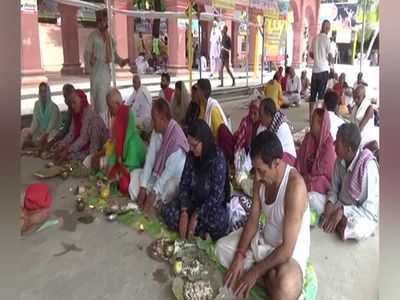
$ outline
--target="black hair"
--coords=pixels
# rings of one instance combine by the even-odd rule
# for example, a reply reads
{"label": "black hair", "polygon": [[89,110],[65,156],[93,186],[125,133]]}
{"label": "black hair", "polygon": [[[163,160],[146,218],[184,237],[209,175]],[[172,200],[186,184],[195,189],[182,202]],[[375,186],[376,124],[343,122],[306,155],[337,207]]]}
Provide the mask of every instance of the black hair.
{"label": "black hair", "polygon": [[324,96],[324,105],[328,111],[336,112],[339,100],[338,96],[337,96],[336,92],[330,90],[326,92]]}
{"label": "black hair", "polygon": [[159,99],[153,100],[152,107],[153,108],[157,110],[157,112],[158,112],[163,115],[169,120],[172,118],[171,114],[170,107],[167,101],[162,98],[157,98]]}
{"label": "black hair", "polygon": [[287,66],[285,68],[285,74],[289,74],[290,70],[290,68],[291,67]]}
{"label": "black hair", "polygon": [[71,84],[65,84],[62,89],[63,95],[66,99],[69,95],[73,94],[72,93],[75,89],[73,85]]}
{"label": "black hair", "polygon": [[201,119],[197,119],[193,123],[192,122],[188,128],[187,134],[203,144],[203,151],[202,156],[204,155],[203,154],[207,153],[210,147],[215,144],[215,139],[213,134],[209,126],[205,121]]}
{"label": "black hair", "polygon": [[270,98],[265,98],[261,101],[260,110],[261,108],[264,112],[265,113],[269,115],[270,115],[273,119],[277,111],[276,108],[275,102]]}
{"label": "black hair", "polygon": [[258,134],[251,144],[250,156],[253,161],[256,157],[260,157],[262,161],[270,167],[272,166],[272,162],[277,159],[282,159],[283,154],[283,150],[282,145],[279,139],[276,134],[268,131],[264,131]]}
{"label": "black hair", "polygon": [[343,123],[338,129],[337,134],[337,138],[338,140],[340,136],[340,141],[345,145],[350,147],[351,148],[353,152],[355,152],[359,149],[361,142],[361,135],[359,129],[357,125],[353,123]]}
{"label": "black hair", "polygon": [[170,81],[170,76],[167,72],[163,72],[165,73],[162,73],[161,78],[165,78],[169,83]]}
{"label": "black hair", "polygon": [[205,98],[208,99],[210,97],[211,93],[211,84],[209,80],[204,78],[200,79],[198,79],[197,84],[198,88],[203,91]]}
{"label": "black hair", "polygon": [[39,85],[39,89],[44,86],[44,88],[45,86],[47,90],[47,83],[43,82],[42,81]]}
{"label": "black hair", "polygon": [[175,84],[175,89],[180,89],[178,90],[182,91],[182,81],[177,81]]}

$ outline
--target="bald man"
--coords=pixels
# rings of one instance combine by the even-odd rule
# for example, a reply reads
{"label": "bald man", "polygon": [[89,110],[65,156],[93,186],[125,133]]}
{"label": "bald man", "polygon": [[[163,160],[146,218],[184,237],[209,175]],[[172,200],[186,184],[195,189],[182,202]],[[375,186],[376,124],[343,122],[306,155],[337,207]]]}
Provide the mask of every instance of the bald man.
{"label": "bald man", "polygon": [[141,80],[139,75],[135,75],[132,80],[134,90],[126,103],[131,108],[135,115],[136,119],[136,123],[145,127],[149,126],[151,122],[151,117],[152,97],[146,86],[142,85]]}
{"label": "bald man", "polygon": [[141,168],[145,160],[145,149],[143,141],[139,136],[136,130],[135,118],[133,113],[128,106],[123,104],[122,96],[118,90],[114,88],[109,91],[106,96],[106,102],[110,113],[113,118],[112,129],[112,135],[105,145],[102,150],[93,155],[90,162],[95,169],[107,169],[108,178],[112,181],[118,181],[118,185],[121,192],[127,195],[128,193],[130,178],[130,172],[137,168]]}
{"label": "bald man", "polygon": [[330,39],[328,36],[330,29],[330,23],[328,20],[324,20],[322,24],[321,32],[313,39],[311,48],[309,52],[310,57],[314,60],[313,67],[311,82],[311,94],[309,100],[309,119],[311,120],[312,113],[315,107],[316,99],[323,100],[324,94],[329,77],[330,64],[334,63],[333,62],[333,56],[332,58]]}

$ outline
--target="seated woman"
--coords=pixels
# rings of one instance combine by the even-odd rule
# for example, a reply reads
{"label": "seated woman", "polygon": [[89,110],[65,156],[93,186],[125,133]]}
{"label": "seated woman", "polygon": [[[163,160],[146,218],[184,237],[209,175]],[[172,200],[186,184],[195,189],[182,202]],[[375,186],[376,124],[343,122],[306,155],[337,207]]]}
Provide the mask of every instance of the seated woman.
{"label": "seated woman", "polygon": [[346,77],[345,73],[341,73],[340,77],[339,78],[339,82],[337,83],[333,86],[333,91],[338,95],[339,99],[339,114],[342,116],[348,115],[350,113],[352,104],[352,97],[353,93],[351,87],[349,87],[346,81]]}
{"label": "seated woman", "polygon": [[85,93],[82,90],[78,89],[71,94],[71,105],[73,112],[73,120],[71,124],[69,132],[64,139],[59,142],[55,145],[56,150],[55,154],[56,164],[60,164],[66,160],[74,159],[83,161],[87,156],[100,150],[108,139],[108,130],[101,116],[90,107]]}
{"label": "seated woman", "polygon": [[185,85],[182,81],[177,81],[175,84],[175,91],[170,104],[172,118],[176,121],[182,126],[184,123],[186,115],[191,99],[191,97]]}
{"label": "seated woman", "polygon": [[220,145],[224,152],[225,156],[229,162],[233,162],[234,158],[234,154],[241,149],[245,149],[247,153],[249,151],[251,142],[255,137],[257,135],[257,131],[260,124],[259,119],[259,114],[260,100],[253,100],[250,104],[249,108],[249,112],[247,116],[243,118],[237,131],[233,135],[230,131],[225,125],[221,125],[219,129],[217,139],[217,143]]}
{"label": "seated woman", "polygon": [[191,100],[188,108],[186,114],[185,119],[183,125],[184,132],[186,132],[188,127],[196,120],[199,118],[200,109],[200,105],[199,105],[196,93],[197,93],[198,88],[197,84],[192,85],[191,96]]}
{"label": "seated woman", "polygon": [[326,87],[326,91],[328,90],[332,90],[334,85],[338,82],[338,74],[336,73],[335,72],[333,68],[330,69],[329,77]]}
{"label": "seated woman", "polygon": [[52,101],[50,88],[47,83],[42,82],[39,86],[39,100],[35,102],[32,119],[32,122],[30,128],[24,128],[21,133],[21,147],[23,148],[27,146],[38,146],[40,151],[44,150],[48,142],[56,136],[61,126],[62,120],[58,106]]}
{"label": "seated woman", "polygon": [[330,119],[328,111],[322,108],[316,108],[313,113],[310,131],[307,133],[301,146],[298,153],[297,168],[302,176],[306,184],[310,205],[318,211],[324,207],[318,208],[317,207],[322,201],[317,200],[321,197],[325,197],[329,189],[332,180],[334,164],[336,157],[334,142],[330,132]]}
{"label": "seated woman", "polygon": [[168,227],[172,230],[179,230],[179,234],[182,239],[188,238],[189,241],[195,236],[199,236],[203,238],[215,240],[227,234],[229,217],[226,208],[226,204],[230,198],[230,188],[227,164],[222,150],[215,142],[214,137],[209,127],[205,121],[198,119],[188,128],[188,141],[191,150],[188,154],[182,175],[179,190],[179,195],[177,201],[171,201],[163,207],[162,216]]}
{"label": "seated woman", "polygon": [[24,234],[38,226],[48,220],[51,214],[51,208],[52,198],[50,193],[49,188],[46,184],[42,183],[34,183],[26,188],[26,189],[20,215],[20,226],[21,234]]}
{"label": "seated woman", "polygon": [[354,96],[355,106],[352,112],[351,121],[352,122],[358,125],[360,131],[361,137],[361,143],[360,147],[369,149],[376,155],[379,148],[379,127],[374,126],[374,110],[370,100],[366,98],[366,88],[364,85],[360,85],[355,89]]}
{"label": "seated woman", "polygon": [[265,84],[264,92],[265,96],[265,98],[271,98],[274,102],[277,110],[279,110],[283,104],[284,103],[283,99],[283,95],[281,83],[280,82],[278,73],[276,73],[273,78],[272,80]]}

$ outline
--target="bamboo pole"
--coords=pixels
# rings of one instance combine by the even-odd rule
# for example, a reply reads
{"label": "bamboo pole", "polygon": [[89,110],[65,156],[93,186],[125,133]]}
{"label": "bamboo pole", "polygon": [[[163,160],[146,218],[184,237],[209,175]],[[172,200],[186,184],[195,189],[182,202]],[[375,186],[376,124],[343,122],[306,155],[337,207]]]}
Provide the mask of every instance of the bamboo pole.
{"label": "bamboo pole", "polygon": [[[112,22],[112,13],[110,0],[106,0],[107,11],[108,19],[108,26],[109,34],[111,34],[111,36],[113,31]],[[111,63],[111,74],[112,82],[114,89],[116,86],[116,81],[115,66],[113,60]]]}

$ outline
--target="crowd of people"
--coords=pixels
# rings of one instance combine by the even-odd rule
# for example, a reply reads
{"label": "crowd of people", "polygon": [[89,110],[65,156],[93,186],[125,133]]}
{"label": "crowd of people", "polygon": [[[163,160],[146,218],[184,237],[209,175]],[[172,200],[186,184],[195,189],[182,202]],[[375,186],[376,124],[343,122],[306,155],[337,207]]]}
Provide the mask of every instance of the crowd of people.
{"label": "crowd of people", "polygon": [[[219,260],[228,270],[223,282],[230,287],[237,280],[236,293],[247,295],[258,279],[264,280],[268,293],[275,299],[297,299],[301,292],[306,271],[306,264],[310,251],[310,210],[315,210],[320,216],[320,228],[328,233],[337,233],[342,240],[354,239],[360,241],[374,234],[378,223],[379,189],[379,170],[374,152],[379,143],[373,132],[373,109],[366,97],[365,83],[360,75],[351,94],[355,104],[349,107],[351,114],[350,123],[339,117],[340,106],[345,104],[345,78],[341,78],[327,91],[328,72],[323,69],[313,70],[310,98],[310,128],[299,149],[295,148],[291,123],[281,109],[282,105],[297,105],[310,84],[304,72],[299,78],[290,66],[282,77],[283,68],[279,69],[272,80],[265,85],[265,98],[251,101],[248,114],[243,118],[237,131],[233,133],[229,120],[219,102],[211,96],[212,91],[209,79],[200,79],[190,88],[191,94],[183,81],[176,82],[175,89],[170,88],[170,77],[166,72],[161,75],[161,90],[158,98],[154,101],[138,75],[133,76],[133,93],[125,104],[118,89],[105,86],[104,99],[92,92],[100,83],[91,84],[92,99],[89,105],[85,92],[68,84],[64,86],[63,93],[68,110],[67,120],[62,127],[59,108],[51,99],[50,86],[42,82],[39,87],[39,99],[36,103],[31,127],[22,130],[21,145],[34,142],[41,151],[54,149],[57,165],[69,159],[80,159],[86,166],[106,172],[110,183],[115,182],[121,193],[136,201],[144,213],[154,207],[169,229],[178,231],[181,238],[191,240],[196,236],[217,242],[216,253]],[[252,205],[243,228],[230,232],[227,204],[231,198],[231,188],[229,170],[238,151],[243,151],[249,158],[254,178],[252,190]],[[34,219],[34,215],[24,210],[24,226]],[[106,124],[102,109],[98,111],[97,106],[106,107],[111,117]],[[106,59],[109,54],[106,46],[104,53],[97,52],[97,61]],[[262,211],[266,216],[266,224],[259,231],[259,221]],[[316,96],[324,102],[324,108],[314,107]],[[48,215],[47,204],[39,207],[41,214]],[[94,45],[100,44],[101,36],[94,36]],[[328,24],[324,21],[322,33],[326,34]],[[321,53],[313,50],[314,60]],[[90,61],[96,62],[92,53]],[[143,139],[143,132],[150,135]]]}

